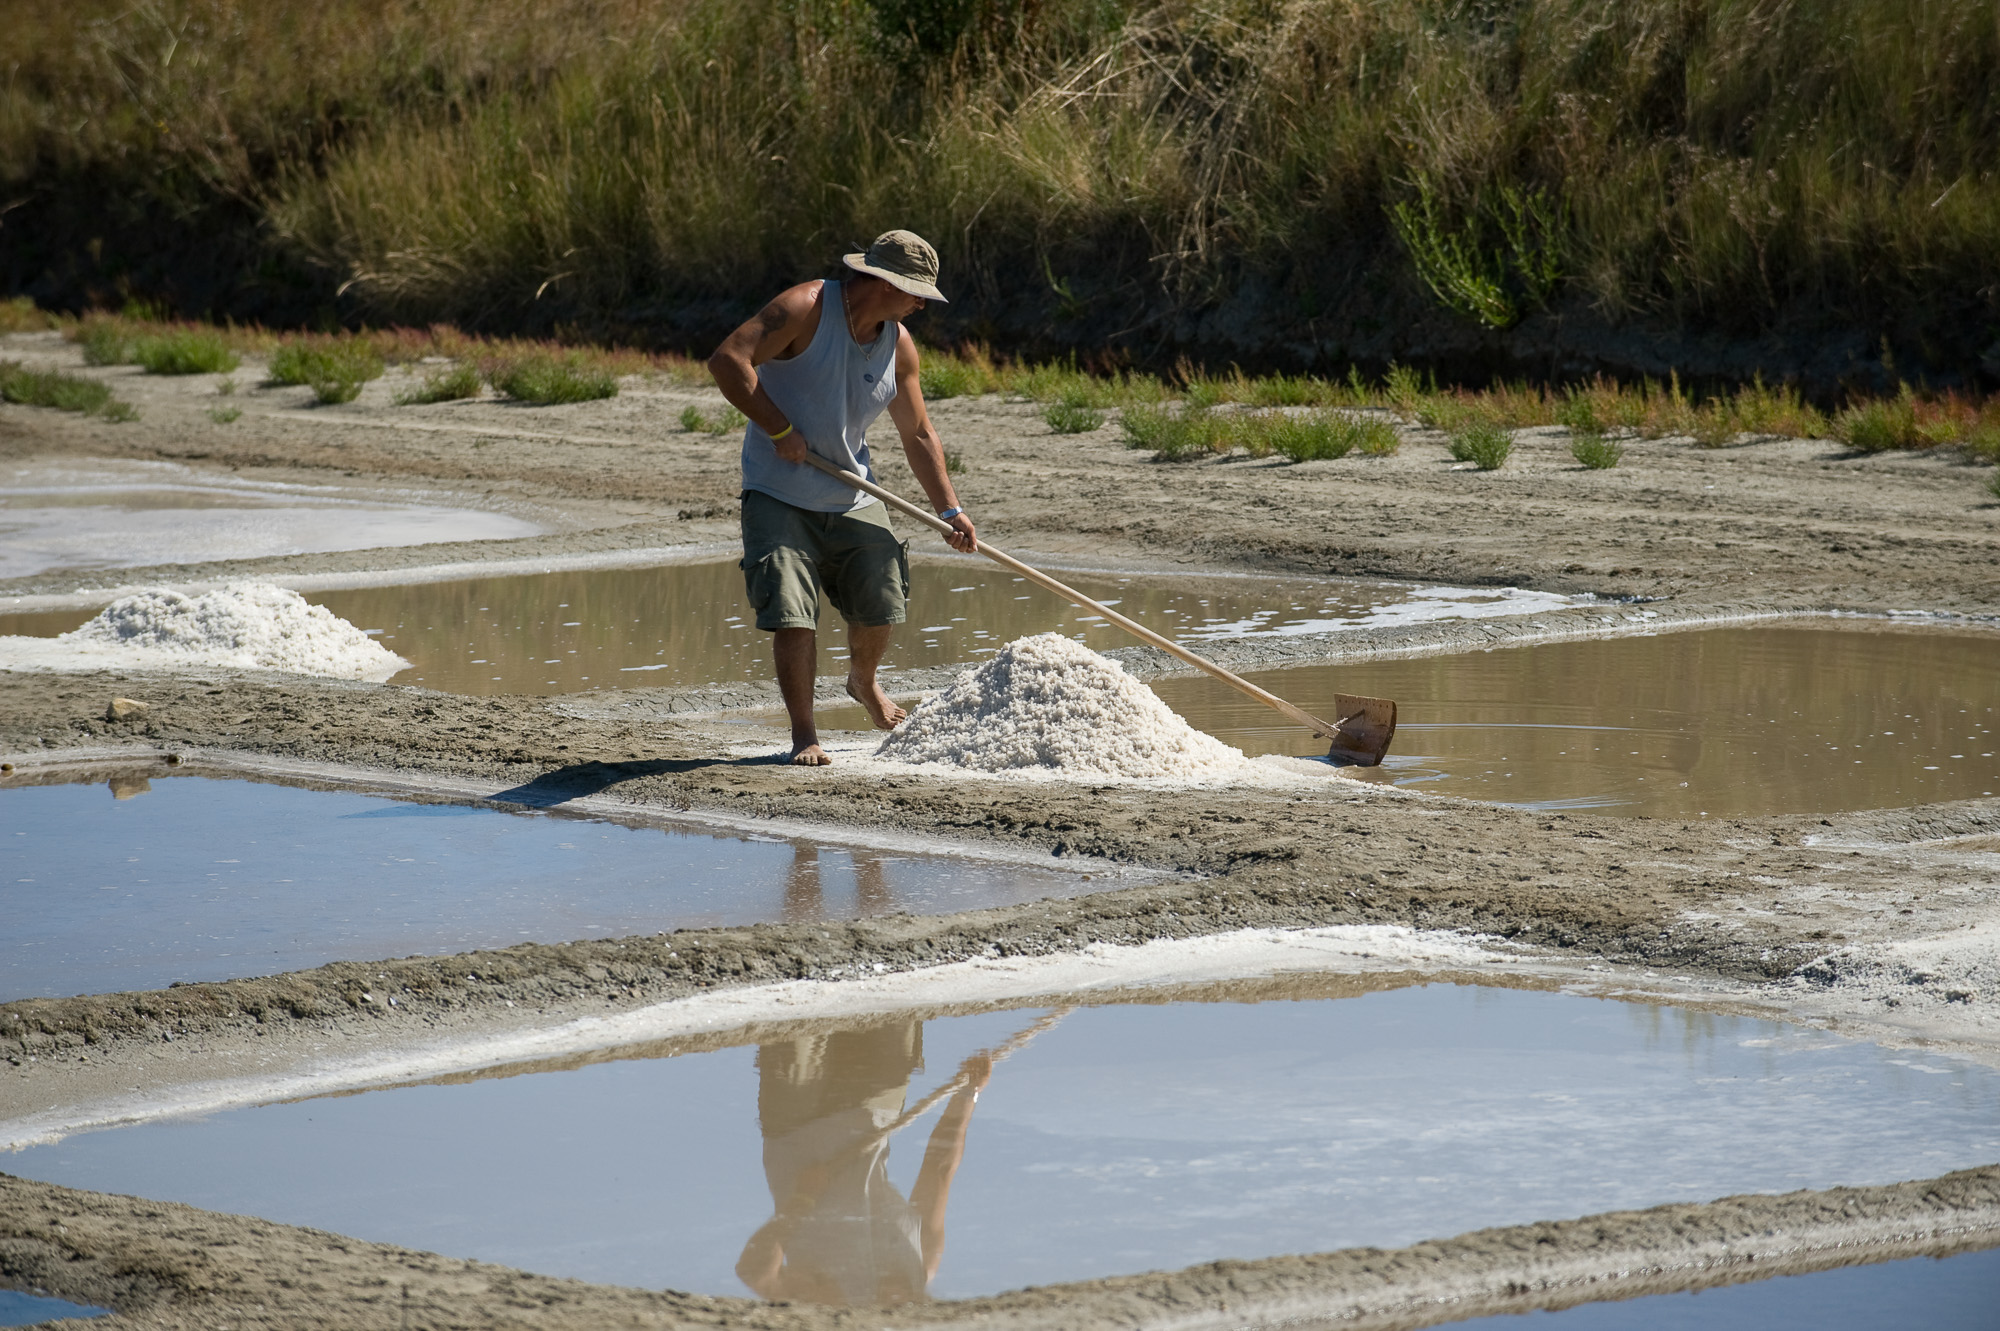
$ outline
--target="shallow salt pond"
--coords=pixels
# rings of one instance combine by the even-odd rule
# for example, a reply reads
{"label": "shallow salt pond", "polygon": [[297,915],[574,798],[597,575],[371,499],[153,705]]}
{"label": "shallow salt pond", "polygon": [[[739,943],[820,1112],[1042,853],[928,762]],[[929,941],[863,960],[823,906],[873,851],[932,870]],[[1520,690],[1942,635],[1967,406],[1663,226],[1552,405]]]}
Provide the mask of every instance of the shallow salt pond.
{"label": "shallow salt pond", "polygon": [[1763,1020],[1562,993],[1379,976],[1273,980],[1187,999],[762,1028],[752,1044],[714,1046],[716,1037],[588,1055],[417,1084],[86,1133],[8,1156],[6,1171],[59,1184],[176,1201],[597,1282],[837,1302],[970,1296],[1039,1283],[1365,1245],[1394,1247],[1478,1229],[1749,1193],[1884,1184],[2000,1161],[2000,1072],[1922,1051],[1894,1050]]}
{"label": "shallow salt pond", "polygon": [[[700,685],[771,678],[769,635],[755,629],[734,560],[636,569],[599,569],[310,593],[308,599],[377,636],[383,644],[415,664],[392,681],[466,694],[551,694],[606,689]],[[1274,636],[1411,621],[1532,613],[1571,603],[1566,597],[1508,589],[1463,589],[1340,580],[1146,574],[1064,573],[1075,587],[1189,644],[1233,636]],[[909,623],[898,629],[885,664],[890,670],[974,662],[1019,636],[1061,630],[1099,649],[1130,645],[1123,632],[983,560],[970,557],[950,562],[913,560]],[[51,636],[76,628],[95,611],[0,615],[0,634]],[[843,624],[829,606],[822,609],[821,670],[832,673],[846,656]]]}
{"label": "shallow salt pond", "polygon": [[60,1319],[87,1319],[111,1315],[111,1309],[79,1304],[62,1299],[28,1292],[0,1289],[0,1327],[26,1327]]}
{"label": "shallow salt pond", "polygon": [[95,785],[0,785],[0,1000],[159,988],[171,983],[272,974],[342,960],[368,960],[699,927],[979,909],[1122,885],[1121,874],[1082,874],[1019,864],[620,824],[586,818],[399,800],[238,780],[126,777]]}
{"label": "shallow salt pond", "polygon": [[[1951,633],[1856,621],[1820,620],[1556,643],[1455,655],[1352,663],[1257,673],[1248,678],[1312,713],[1328,715],[1335,691],[1395,698],[1401,719],[1389,756],[1380,768],[1350,774],[1420,790],[1529,806],[1664,818],[1742,817],[1895,807],[2000,794],[2000,635]],[[1252,754],[1324,755],[1324,747],[1261,706],[1204,677],[1154,680],[1154,691],[1192,724]]]}
{"label": "shallow salt pond", "polygon": [[1485,1317],[1447,1323],[1455,1331],[1993,1331],[2000,1294],[2000,1248],[1940,1258],[1915,1258],[1827,1270],[1704,1290],[1587,1304],[1559,1311]]}
{"label": "shallow salt pond", "polygon": [[[53,569],[79,570],[201,562],[444,542],[509,539],[540,534],[542,527],[515,517],[475,510],[347,497],[335,488],[246,481],[199,472],[176,464],[97,459],[71,463],[17,463],[0,468],[0,578],[22,577]],[[0,633],[42,636],[37,623],[7,623]],[[89,618],[87,614],[62,616],[61,633]]]}

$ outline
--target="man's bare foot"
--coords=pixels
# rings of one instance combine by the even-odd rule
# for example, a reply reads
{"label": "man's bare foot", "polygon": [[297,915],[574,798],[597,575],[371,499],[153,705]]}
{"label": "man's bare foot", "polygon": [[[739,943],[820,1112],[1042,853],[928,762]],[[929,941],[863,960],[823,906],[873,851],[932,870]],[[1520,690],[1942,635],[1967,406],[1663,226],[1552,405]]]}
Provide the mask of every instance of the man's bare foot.
{"label": "man's bare foot", "polygon": [[812,742],[794,748],[789,761],[792,765],[811,766],[831,765],[833,760],[821,747],[817,742]]}
{"label": "man's bare foot", "polygon": [[874,680],[869,680],[865,685],[858,683],[854,676],[850,675],[845,686],[849,696],[862,706],[878,729],[891,730],[907,716],[906,710],[890,700]]}

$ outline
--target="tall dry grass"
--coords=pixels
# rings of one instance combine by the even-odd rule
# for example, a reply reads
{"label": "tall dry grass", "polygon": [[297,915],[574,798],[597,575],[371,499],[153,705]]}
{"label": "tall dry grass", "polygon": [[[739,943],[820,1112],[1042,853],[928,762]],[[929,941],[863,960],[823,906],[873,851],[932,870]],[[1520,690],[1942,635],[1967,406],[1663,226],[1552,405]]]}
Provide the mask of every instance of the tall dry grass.
{"label": "tall dry grass", "polygon": [[226,199],[255,213],[273,250],[310,265],[365,319],[530,329],[732,300],[802,276],[892,222],[937,239],[957,291],[975,303],[1031,302],[1049,324],[1128,329],[1135,309],[1156,326],[1250,282],[1273,319],[1372,318],[1435,289],[1455,264],[1492,289],[1457,317],[1503,325],[1550,305],[1741,336],[1783,326],[1887,334],[1939,362],[1967,362],[2000,328],[2000,10],[1988,0],[1173,0],[490,0],[139,0],[16,0],[0,97],[0,185],[20,196],[78,181],[128,191],[164,227]]}

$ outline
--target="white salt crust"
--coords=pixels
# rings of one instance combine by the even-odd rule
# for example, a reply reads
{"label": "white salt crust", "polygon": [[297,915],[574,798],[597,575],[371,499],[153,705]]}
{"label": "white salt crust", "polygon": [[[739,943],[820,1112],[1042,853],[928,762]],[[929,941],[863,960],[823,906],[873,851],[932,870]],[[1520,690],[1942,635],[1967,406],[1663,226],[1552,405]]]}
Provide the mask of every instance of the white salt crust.
{"label": "white salt crust", "polygon": [[1243,775],[1254,767],[1242,752],[1191,727],[1121,665],[1061,635],[1051,633],[1016,639],[975,669],[964,672],[946,689],[923,700],[875,751],[878,758],[916,765],[938,764],[990,773],[1032,769],[1135,778],[1208,778]]}
{"label": "white salt crust", "polygon": [[410,664],[325,608],[309,604],[297,592],[267,584],[240,582],[192,595],[162,587],[143,590],[115,601],[82,627],[54,638],[0,637],[0,668],[59,670],[102,668],[170,669],[202,666],[264,669],[351,679],[384,680]]}

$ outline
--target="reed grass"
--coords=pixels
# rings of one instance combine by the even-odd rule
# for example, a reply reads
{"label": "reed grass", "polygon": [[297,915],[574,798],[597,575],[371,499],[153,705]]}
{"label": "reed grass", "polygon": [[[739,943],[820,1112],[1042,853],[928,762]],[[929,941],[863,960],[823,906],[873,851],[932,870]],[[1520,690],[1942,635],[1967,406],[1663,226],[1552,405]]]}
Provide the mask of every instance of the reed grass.
{"label": "reed grass", "polygon": [[[2000,30],[1986,0],[1641,0],[1610,7],[1565,1],[1044,0],[1037,4],[800,0],[442,0],[422,5],[376,0],[21,0],[10,12],[8,77],[0,83],[0,179],[79,272],[109,291],[121,255],[89,260],[90,235],[63,235],[41,198],[108,198],[164,251],[201,243],[217,215],[234,208],[259,239],[235,260],[241,273],[301,272],[346,318],[540,330],[614,313],[756,298],[895,221],[939,240],[956,291],[1019,306],[1048,328],[1124,329],[1135,316],[1157,331],[1256,279],[1266,313],[1325,319],[1335,341],[1369,318],[1431,305],[1474,328],[1561,308],[1741,337],[1820,321],[1883,330],[1971,365],[1995,321],[1990,279],[2000,234]],[[1323,405],[1272,382],[1262,406]],[[1348,303],[1357,271],[1375,281],[1366,301]],[[884,34],[889,13],[913,15],[909,29]]]}

